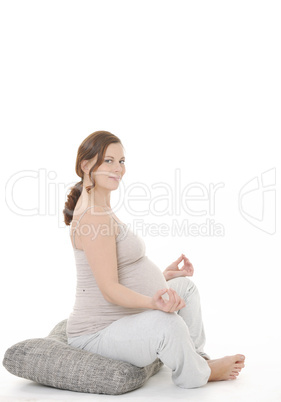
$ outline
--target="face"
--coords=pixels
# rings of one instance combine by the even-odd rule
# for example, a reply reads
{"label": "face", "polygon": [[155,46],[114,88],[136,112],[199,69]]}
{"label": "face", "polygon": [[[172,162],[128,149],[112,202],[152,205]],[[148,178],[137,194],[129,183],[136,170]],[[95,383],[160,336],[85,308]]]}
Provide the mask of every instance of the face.
{"label": "face", "polygon": [[[111,190],[118,189],[119,183],[126,171],[125,164],[125,160],[124,151],[122,145],[118,143],[113,143],[108,146],[105,155],[103,162],[96,171],[92,174],[95,182],[95,188],[102,187]],[[89,171],[90,169],[95,163],[97,159],[97,155],[93,160],[88,162],[85,167]]]}

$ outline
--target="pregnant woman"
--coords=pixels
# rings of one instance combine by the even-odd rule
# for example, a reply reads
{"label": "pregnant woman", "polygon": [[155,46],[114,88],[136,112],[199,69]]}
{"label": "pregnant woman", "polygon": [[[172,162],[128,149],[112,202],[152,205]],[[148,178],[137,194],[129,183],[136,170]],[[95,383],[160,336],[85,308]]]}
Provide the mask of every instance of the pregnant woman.
{"label": "pregnant woman", "polygon": [[[76,162],[76,173],[82,179],[70,190],[63,213],[66,225],[71,225],[70,232],[77,268],[77,282],[75,303],[67,324],[68,343],[72,346],[141,367],[148,365],[158,358],[171,369],[173,382],[178,386],[184,388],[193,388],[205,385],[208,381],[229,380],[236,379],[244,365],[245,356],[239,354],[213,360],[204,352],[205,336],[202,320],[199,294],[195,285],[187,276],[193,276],[193,267],[187,257],[183,254],[162,272],[145,254],[145,242],[113,213],[110,202],[111,191],[118,189],[119,183],[125,173],[125,162],[124,149],[120,139],[112,133],[105,131],[97,131],[88,136],[81,144],[78,150]],[[182,270],[177,266],[183,261]]]}

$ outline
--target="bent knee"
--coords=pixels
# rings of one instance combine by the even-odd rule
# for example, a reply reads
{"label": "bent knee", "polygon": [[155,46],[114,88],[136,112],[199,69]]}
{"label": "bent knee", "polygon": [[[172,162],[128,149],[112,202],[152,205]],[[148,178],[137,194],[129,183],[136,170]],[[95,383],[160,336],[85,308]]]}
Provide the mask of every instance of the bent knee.
{"label": "bent knee", "polygon": [[179,341],[190,336],[189,334],[189,330],[187,326],[182,317],[175,312],[171,313],[168,313],[162,312],[161,319],[160,321],[156,323],[158,331],[160,331],[164,334],[166,338],[171,338],[174,340],[178,339]]}
{"label": "bent knee", "polygon": [[170,313],[168,312],[164,312],[160,310],[151,310],[149,316],[150,314],[150,321],[154,327],[155,327],[159,330],[165,330],[165,332],[170,331],[174,333],[176,332],[174,331],[181,331],[187,327],[182,317],[180,316],[175,312]]}
{"label": "bent knee", "polygon": [[169,282],[169,286],[173,289],[182,297],[187,293],[191,293],[198,292],[198,290],[195,284],[190,278],[186,277],[179,277],[177,278],[171,279]]}

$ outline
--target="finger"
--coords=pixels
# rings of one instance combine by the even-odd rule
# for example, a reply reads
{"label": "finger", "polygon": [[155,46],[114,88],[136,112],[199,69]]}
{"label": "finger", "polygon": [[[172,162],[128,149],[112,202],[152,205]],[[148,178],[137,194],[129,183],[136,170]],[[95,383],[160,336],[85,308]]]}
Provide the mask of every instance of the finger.
{"label": "finger", "polygon": [[168,293],[169,298],[170,299],[166,301],[166,307],[167,311],[170,311],[175,303],[175,292],[174,290],[170,288],[167,293]]}
{"label": "finger", "polygon": [[182,261],[183,257],[183,255],[182,255],[174,262],[177,264],[178,264]]}
{"label": "finger", "polygon": [[186,305],[184,300],[180,298],[179,303],[177,305],[173,306],[173,311],[178,311],[185,307]]}
{"label": "finger", "polygon": [[172,290],[173,294],[173,298],[171,306],[171,310],[174,311],[176,310],[178,306],[181,302],[181,298],[180,297],[173,288]]}
{"label": "finger", "polygon": [[182,299],[177,307],[177,310],[180,310],[186,306],[186,304],[184,300]]}
{"label": "finger", "polygon": [[175,297],[176,291],[175,293],[174,289],[170,288],[168,292],[169,298],[169,302],[170,304],[174,304],[175,302]]}
{"label": "finger", "polygon": [[165,297],[168,297],[164,295],[166,294],[168,289],[161,289],[157,291],[154,296],[153,298],[155,301],[159,300],[157,301],[161,301],[163,300],[164,302]]}
{"label": "finger", "polygon": [[175,296],[175,300],[174,307],[177,308],[179,308],[177,307],[181,304],[183,299],[177,294]]}
{"label": "finger", "polygon": [[190,261],[184,254],[183,259],[188,263],[190,263]]}

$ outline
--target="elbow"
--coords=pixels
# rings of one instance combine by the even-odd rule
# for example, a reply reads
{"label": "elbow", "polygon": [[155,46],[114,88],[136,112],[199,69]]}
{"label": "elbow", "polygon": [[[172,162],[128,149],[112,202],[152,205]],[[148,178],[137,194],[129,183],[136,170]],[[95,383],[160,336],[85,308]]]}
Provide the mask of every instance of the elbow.
{"label": "elbow", "polygon": [[113,289],[105,288],[107,289],[101,289],[101,292],[103,296],[106,301],[112,304],[117,304],[115,298],[113,294]]}
{"label": "elbow", "polygon": [[105,292],[102,292],[103,296],[106,301],[110,303],[115,304],[112,297],[110,296],[111,295]]}

